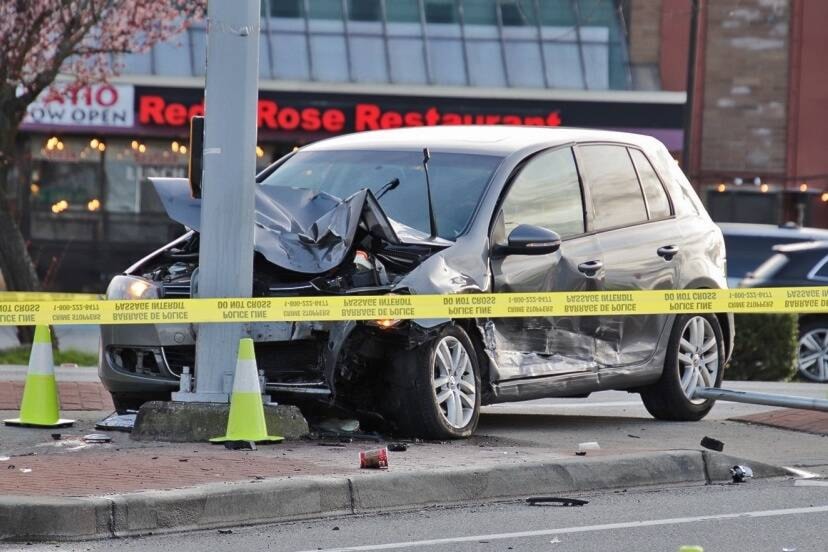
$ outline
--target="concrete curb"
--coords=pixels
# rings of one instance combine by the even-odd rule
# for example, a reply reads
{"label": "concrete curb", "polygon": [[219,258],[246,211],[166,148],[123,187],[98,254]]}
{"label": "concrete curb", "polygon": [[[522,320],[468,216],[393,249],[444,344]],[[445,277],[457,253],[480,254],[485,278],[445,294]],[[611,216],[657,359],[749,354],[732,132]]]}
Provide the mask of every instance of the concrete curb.
{"label": "concrete curb", "polygon": [[646,453],[609,457],[569,458],[479,469],[469,468],[422,472],[372,472],[353,477],[318,476],[237,483],[218,483],[178,490],[145,492],[103,497],[73,498],[41,497],[0,497],[0,541],[77,540],[172,532],[414,508],[432,505],[455,504],[517,498],[540,494],[570,493],[632,487],[716,483],[730,480],[729,468],[736,464],[748,464],[757,477],[779,477],[789,475],[782,468],[742,460],[718,453],[688,450]]}

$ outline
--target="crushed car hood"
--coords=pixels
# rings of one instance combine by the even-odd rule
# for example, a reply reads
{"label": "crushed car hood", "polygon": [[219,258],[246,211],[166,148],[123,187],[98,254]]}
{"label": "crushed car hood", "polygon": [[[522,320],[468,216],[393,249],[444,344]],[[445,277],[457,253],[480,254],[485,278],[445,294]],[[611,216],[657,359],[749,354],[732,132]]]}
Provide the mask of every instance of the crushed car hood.
{"label": "crushed car hood", "polygon": [[[255,196],[254,248],[273,264],[285,269],[304,274],[317,274],[329,271],[343,263],[351,252],[357,229],[361,224],[372,235],[392,244],[408,243],[412,244],[451,245],[448,241],[439,238],[431,239],[423,233],[388,218],[370,190],[364,189],[343,200],[328,194],[305,189],[257,186]],[[191,197],[188,181],[183,178],[150,178],[170,218],[196,231],[201,231],[201,200]]]}

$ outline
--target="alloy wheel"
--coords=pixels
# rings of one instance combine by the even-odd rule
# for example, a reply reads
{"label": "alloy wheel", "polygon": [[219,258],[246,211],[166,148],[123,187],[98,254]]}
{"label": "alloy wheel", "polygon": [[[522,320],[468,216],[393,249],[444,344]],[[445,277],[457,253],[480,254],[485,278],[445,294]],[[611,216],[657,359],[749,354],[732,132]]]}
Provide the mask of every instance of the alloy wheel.
{"label": "alloy wheel", "polygon": [[714,330],[708,320],[701,316],[697,316],[688,320],[682,332],[679,344],[678,363],[680,383],[683,393],[694,404],[702,404],[705,399],[694,399],[695,392],[698,386],[714,387],[717,380],[719,365],[719,348]]}
{"label": "alloy wheel", "polygon": [[436,344],[432,372],[432,386],[438,408],[448,424],[455,429],[461,429],[468,425],[474,415],[476,387],[474,369],[467,350],[459,340],[452,336],[445,336]]}
{"label": "alloy wheel", "polygon": [[828,328],[816,328],[805,333],[799,340],[798,369],[803,376],[810,380],[818,382],[828,382]]}

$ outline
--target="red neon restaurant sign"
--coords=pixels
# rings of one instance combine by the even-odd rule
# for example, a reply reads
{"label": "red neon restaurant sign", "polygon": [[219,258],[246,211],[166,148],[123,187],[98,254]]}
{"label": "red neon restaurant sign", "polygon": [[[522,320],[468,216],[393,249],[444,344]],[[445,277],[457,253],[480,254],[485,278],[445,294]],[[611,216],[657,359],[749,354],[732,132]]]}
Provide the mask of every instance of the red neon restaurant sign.
{"label": "red neon restaurant sign", "polygon": [[[353,107],[351,125],[345,109],[339,108],[298,107],[283,105],[268,99],[259,99],[258,104],[258,127],[270,130],[338,133],[351,130],[360,131],[421,126],[473,124],[493,124],[551,126],[561,126],[560,114],[556,111],[541,115],[498,113],[461,113],[442,110],[434,105],[410,110],[386,109],[374,103],[356,103]],[[169,126],[178,127],[187,125],[190,117],[204,114],[203,102],[190,105],[169,101],[158,95],[143,95],[138,100],[138,121],[140,125]]]}

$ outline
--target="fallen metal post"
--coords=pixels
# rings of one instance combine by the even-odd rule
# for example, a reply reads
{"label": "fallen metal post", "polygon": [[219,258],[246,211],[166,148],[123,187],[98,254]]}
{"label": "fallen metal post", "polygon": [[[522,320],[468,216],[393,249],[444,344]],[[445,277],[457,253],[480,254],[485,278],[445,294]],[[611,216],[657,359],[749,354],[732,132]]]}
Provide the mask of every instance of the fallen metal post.
{"label": "fallen metal post", "polygon": [[796,396],[780,395],[705,387],[700,387],[695,390],[694,398],[710,399],[753,404],[828,412],[828,400]]}

